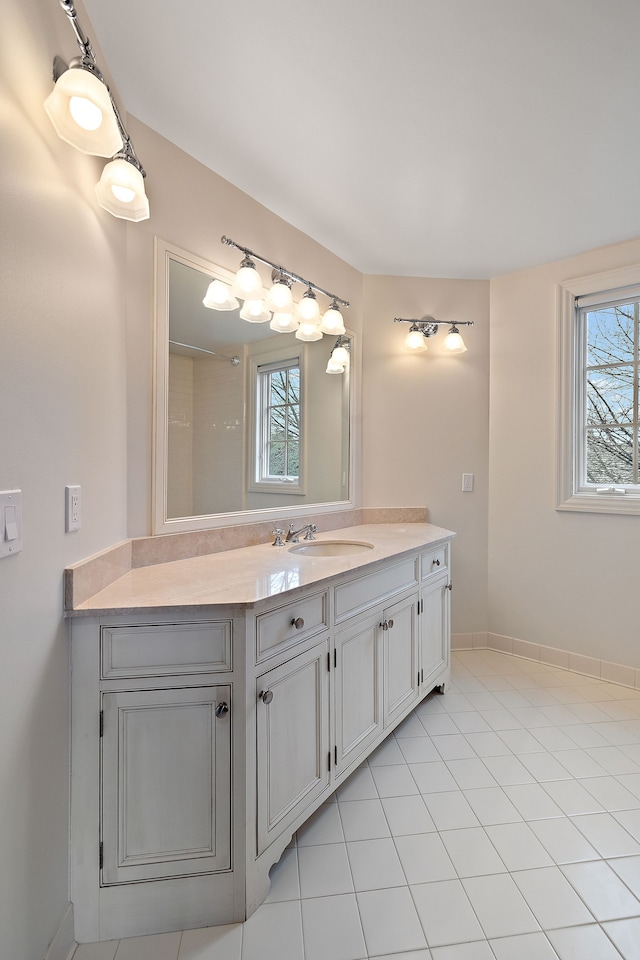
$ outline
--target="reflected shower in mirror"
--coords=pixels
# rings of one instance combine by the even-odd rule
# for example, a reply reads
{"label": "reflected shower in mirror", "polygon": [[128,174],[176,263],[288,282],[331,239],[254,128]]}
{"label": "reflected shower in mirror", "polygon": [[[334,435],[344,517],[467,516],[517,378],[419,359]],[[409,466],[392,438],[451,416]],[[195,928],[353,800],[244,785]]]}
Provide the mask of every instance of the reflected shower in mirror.
{"label": "reflected shower in mirror", "polygon": [[[201,528],[228,523],[241,516],[259,519],[318,505],[349,504],[350,456],[350,390],[353,377],[348,362],[341,375],[328,375],[328,362],[337,339],[326,336],[315,342],[302,342],[292,333],[273,332],[268,323],[243,321],[238,310],[212,310],[202,304],[213,279],[230,282],[230,272],[157,240],[156,430],[155,435],[154,532]],[[347,349],[354,343],[350,334],[346,336]]]}

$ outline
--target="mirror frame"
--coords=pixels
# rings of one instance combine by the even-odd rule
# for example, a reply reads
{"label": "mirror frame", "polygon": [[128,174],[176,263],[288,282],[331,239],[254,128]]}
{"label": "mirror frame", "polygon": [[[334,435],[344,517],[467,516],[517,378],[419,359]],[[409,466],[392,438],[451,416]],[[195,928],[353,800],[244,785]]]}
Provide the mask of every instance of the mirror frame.
{"label": "mirror frame", "polygon": [[356,459],[356,399],[358,395],[356,384],[360,371],[360,356],[356,335],[348,329],[347,334],[351,339],[351,362],[349,392],[349,500],[272,507],[188,517],[168,518],[166,508],[167,496],[169,319],[169,262],[175,260],[200,271],[208,277],[230,283],[234,276],[232,272],[156,236],[154,240],[154,346],[152,476],[152,535],[203,530],[269,520],[284,526],[288,520],[303,516],[326,514],[353,509],[357,506]]}

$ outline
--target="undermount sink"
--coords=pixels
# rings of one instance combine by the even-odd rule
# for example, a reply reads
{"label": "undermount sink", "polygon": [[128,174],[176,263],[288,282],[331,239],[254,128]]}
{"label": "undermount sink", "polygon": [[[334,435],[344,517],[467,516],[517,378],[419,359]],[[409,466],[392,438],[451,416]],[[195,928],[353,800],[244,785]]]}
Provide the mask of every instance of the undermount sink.
{"label": "undermount sink", "polygon": [[327,557],[346,556],[365,552],[373,548],[373,544],[366,542],[343,540],[325,540],[323,541],[308,541],[300,543],[290,547],[290,552],[312,557]]}

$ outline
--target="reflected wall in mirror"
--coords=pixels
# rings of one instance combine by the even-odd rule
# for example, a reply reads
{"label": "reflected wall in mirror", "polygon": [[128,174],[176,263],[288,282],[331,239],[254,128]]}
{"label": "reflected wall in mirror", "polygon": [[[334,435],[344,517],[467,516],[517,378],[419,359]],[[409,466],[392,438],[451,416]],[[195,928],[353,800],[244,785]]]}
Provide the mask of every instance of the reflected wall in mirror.
{"label": "reflected wall in mirror", "polygon": [[[327,364],[336,339],[326,336],[316,342],[302,342],[293,335],[274,332],[267,323],[251,323],[240,318],[239,310],[219,311],[207,308],[201,303],[213,278],[229,283],[234,276],[228,271],[156,238],[156,345],[154,485],[153,494],[154,533],[206,528],[251,519],[288,519],[313,508],[317,513],[350,506],[352,384],[354,375],[350,364],[342,374],[327,374]],[[346,334],[353,354],[353,334]]]}

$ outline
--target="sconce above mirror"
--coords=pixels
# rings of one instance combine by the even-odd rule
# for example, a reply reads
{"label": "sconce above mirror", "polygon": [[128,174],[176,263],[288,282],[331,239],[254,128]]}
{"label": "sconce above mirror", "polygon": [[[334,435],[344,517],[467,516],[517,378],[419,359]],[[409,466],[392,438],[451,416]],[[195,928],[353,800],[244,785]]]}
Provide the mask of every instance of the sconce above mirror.
{"label": "sconce above mirror", "polygon": [[[281,333],[268,322],[246,321],[231,300],[230,288],[234,278],[232,272],[156,238],[156,343],[154,401],[153,533],[201,529],[265,519],[284,519],[351,507],[352,474],[354,339],[352,332],[311,341],[297,339],[294,333]],[[211,298],[226,305],[211,308]]]}

